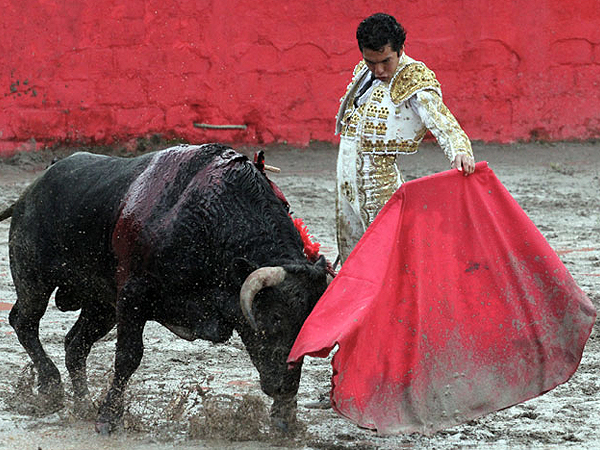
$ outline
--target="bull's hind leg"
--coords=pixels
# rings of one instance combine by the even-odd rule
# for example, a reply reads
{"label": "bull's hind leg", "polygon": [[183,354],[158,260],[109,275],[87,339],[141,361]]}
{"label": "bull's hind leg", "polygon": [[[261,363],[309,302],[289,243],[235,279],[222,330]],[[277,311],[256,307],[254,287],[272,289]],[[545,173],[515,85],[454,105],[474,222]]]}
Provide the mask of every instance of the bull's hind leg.
{"label": "bull's hind leg", "polygon": [[76,416],[83,418],[93,418],[96,412],[89,397],[86,370],[86,361],[94,343],[106,335],[114,327],[116,320],[114,306],[100,302],[96,304],[84,306],[78,319],[65,338],[65,362],[72,382],[74,398],[74,412]]}
{"label": "bull's hind leg", "polygon": [[33,363],[38,375],[38,392],[39,396],[36,409],[38,413],[50,413],[62,408],[64,399],[64,392],[59,371],[47,354],[41,344],[39,337],[39,323],[46,310],[51,292],[49,289],[36,290],[34,295],[19,288],[16,282],[17,288],[17,300],[9,315],[9,321],[15,332],[21,345],[25,348]]}

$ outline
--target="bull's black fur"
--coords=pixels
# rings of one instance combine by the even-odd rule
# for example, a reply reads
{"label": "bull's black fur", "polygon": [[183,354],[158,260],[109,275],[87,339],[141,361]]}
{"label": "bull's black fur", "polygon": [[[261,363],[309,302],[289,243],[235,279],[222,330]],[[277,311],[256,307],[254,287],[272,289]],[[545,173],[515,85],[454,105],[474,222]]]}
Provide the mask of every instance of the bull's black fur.
{"label": "bull's black fur", "polygon": [[[57,307],[62,310],[81,310],[80,316],[65,338],[66,363],[73,385],[76,407],[84,405],[88,393],[84,364],[93,344],[117,324],[117,343],[114,380],[97,416],[100,432],[112,429],[122,418],[123,389],[143,356],[142,332],[146,321],[156,320],[187,340],[201,338],[223,343],[237,330],[260,374],[262,390],[274,399],[272,415],[281,426],[294,419],[295,400],[301,369],[288,370],[285,359],[302,324],[327,285],[324,259],[312,265],[304,257],[302,241],[282,202],[277,198],[265,177],[246,157],[222,145],[212,144],[201,146],[182,146],[130,159],[78,153],[51,166],[2,217],[12,216],[9,242],[12,273],[18,299],[10,314],[10,323],[38,369],[40,393],[62,399],[60,374],[39,343],[39,322],[55,287]],[[288,274],[281,284],[261,290],[254,301],[254,314],[260,330],[254,331],[243,317],[239,303],[240,285],[254,269],[265,266],[283,266]]]}

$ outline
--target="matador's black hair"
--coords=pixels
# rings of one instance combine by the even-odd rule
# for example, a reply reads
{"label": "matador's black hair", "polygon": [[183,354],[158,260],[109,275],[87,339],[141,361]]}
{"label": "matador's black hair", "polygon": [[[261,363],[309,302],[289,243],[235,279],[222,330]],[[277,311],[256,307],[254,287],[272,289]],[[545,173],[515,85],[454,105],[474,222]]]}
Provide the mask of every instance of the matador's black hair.
{"label": "matador's black hair", "polygon": [[385,45],[390,44],[392,50],[398,53],[404,44],[406,37],[406,31],[397,21],[393,16],[383,13],[377,13],[363,20],[359,25],[357,29],[356,36],[358,42],[359,48],[362,52],[364,48],[377,51],[382,49]]}

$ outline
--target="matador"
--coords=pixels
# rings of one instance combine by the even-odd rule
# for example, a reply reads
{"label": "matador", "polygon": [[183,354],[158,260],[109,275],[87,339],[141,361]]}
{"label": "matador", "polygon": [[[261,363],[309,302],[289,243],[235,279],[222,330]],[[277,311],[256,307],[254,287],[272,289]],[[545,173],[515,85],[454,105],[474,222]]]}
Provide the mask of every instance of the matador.
{"label": "matador", "polygon": [[434,73],[421,62],[411,58],[404,53],[403,39],[401,47],[395,50],[390,43],[379,49],[360,48],[364,58],[356,67],[346,93],[342,98],[336,122],[336,134],[341,134],[337,165],[336,230],[339,255],[343,263],[381,209],[403,182],[402,176],[397,164],[397,155],[415,153],[429,129],[454,167],[459,154],[466,174],[472,172],[474,163],[470,141],[455,118],[443,102],[441,89]]}

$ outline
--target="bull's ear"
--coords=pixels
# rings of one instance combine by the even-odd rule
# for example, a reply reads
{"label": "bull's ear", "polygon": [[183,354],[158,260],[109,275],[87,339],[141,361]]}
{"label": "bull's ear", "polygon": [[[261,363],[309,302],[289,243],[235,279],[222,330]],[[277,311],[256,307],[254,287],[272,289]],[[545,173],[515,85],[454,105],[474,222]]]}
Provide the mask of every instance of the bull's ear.
{"label": "bull's ear", "polygon": [[246,279],[254,270],[258,269],[259,266],[253,262],[241,257],[237,257],[232,260],[230,265],[229,272],[229,278],[232,284],[239,287],[243,284]]}

